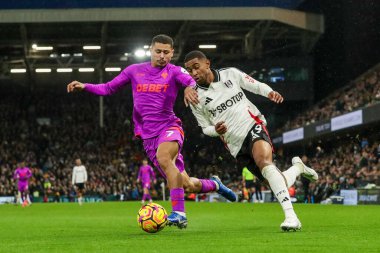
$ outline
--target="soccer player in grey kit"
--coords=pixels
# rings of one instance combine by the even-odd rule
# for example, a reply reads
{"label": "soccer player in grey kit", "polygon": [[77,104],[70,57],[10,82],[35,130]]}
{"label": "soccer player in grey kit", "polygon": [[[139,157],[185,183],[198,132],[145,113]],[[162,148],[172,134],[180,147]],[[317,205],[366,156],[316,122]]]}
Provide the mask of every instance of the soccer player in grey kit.
{"label": "soccer player in grey kit", "polygon": [[74,81],[67,85],[67,92],[79,91],[83,90],[100,96],[111,95],[127,84],[131,84],[134,102],[133,117],[135,135],[141,137],[144,148],[149,158],[167,181],[172,205],[172,212],[168,217],[169,225],[174,225],[186,229],[187,221],[184,204],[184,191],[191,192],[207,192],[216,191],[230,201],[236,201],[236,196],[230,189],[223,185],[218,177],[214,176],[209,179],[190,178],[184,169],[184,161],[181,153],[184,137],[181,120],[174,114],[173,109],[177,94],[181,87],[185,87],[184,94],[185,103],[197,104],[197,94],[194,90],[195,82],[183,68],[170,64],[174,51],[172,38],[166,35],[157,35],[152,40],[150,51],[152,61],[128,66],[117,76],[112,81],[102,84],[91,84]]}

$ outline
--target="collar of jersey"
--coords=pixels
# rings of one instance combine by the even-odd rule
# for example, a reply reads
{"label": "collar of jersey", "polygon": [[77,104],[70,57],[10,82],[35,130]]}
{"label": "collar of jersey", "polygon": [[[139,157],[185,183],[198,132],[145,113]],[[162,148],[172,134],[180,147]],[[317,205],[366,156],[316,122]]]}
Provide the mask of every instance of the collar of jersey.
{"label": "collar of jersey", "polygon": [[[212,73],[214,74],[214,78],[213,82],[218,82],[220,80],[220,76],[219,71],[215,69],[211,69]],[[204,90],[208,90],[210,85],[202,85],[197,83],[196,86],[196,87]]]}

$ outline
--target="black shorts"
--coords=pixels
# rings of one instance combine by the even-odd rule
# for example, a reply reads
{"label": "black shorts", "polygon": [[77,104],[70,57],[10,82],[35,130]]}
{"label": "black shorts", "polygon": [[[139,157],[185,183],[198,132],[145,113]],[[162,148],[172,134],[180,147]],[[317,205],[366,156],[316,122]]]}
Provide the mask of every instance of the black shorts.
{"label": "black shorts", "polygon": [[247,189],[250,188],[254,188],[255,186],[255,184],[253,180],[245,180],[245,186]]}
{"label": "black shorts", "polygon": [[74,185],[78,188],[76,189],[83,190],[84,188],[84,183],[77,183]]}
{"label": "black shorts", "polygon": [[263,140],[269,143],[272,147],[272,153],[273,151],[273,146],[267,130],[265,126],[260,122],[256,122],[248,133],[239,152],[236,157],[238,164],[239,168],[243,168],[246,166],[260,181],[264,182],[265,180],[259,168],[256,164],[252,156],[252,148],[254,143],[259,140]]}

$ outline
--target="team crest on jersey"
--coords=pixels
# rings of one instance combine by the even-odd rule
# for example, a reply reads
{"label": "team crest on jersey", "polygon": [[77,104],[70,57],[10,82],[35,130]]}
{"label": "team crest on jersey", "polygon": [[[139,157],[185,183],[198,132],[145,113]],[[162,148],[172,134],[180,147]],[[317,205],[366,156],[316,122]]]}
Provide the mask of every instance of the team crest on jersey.
{"label": "team crest on jersey", "polygon": [[228,81],[224,82],[224,85],[228,88],[232,88],[233,86],[233,84],[231,80],[226,80]]}
{"label": "team crest on jersey", "polygon": [[160,75],[165,79],[166,79],[168,75],[168,73],[166,72],[164,72]]}

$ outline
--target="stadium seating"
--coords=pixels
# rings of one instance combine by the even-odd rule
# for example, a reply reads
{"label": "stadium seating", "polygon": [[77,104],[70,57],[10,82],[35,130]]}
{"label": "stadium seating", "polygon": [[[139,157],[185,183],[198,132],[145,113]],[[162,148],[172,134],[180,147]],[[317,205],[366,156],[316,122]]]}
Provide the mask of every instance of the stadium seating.
{"label": "stadium seating", "polygon": [[305,111],[306,112],[299,113],[297,117],[286,122],[283,127],[277,129],[277,133],[281,133],[288,130],[297,128],[316,122],[334,117],[354,110],[358,108],[369,106],[380,101],[380,65],[375,66],[368,74],[368,72],[359,77],[357,80],[332,93],[332,94]]}

